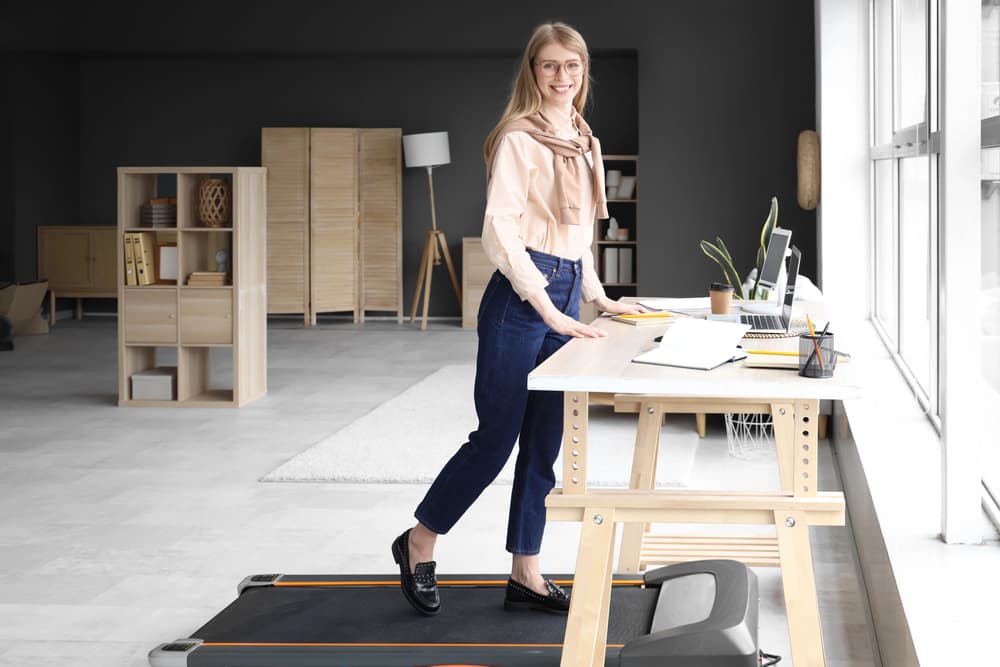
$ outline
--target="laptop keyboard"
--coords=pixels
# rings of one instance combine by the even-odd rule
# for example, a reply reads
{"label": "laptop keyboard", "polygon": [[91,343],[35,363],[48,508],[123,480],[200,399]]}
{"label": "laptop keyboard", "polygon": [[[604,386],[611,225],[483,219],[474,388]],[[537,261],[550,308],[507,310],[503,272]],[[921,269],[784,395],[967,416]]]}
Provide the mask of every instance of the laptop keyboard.
{"label": "laptop keyboard", "polygon": [[741,323],[751,325],[752,330],[783,330],[785,327],[780,317],[773,315],[751,314],[743,314],[741,317]]}

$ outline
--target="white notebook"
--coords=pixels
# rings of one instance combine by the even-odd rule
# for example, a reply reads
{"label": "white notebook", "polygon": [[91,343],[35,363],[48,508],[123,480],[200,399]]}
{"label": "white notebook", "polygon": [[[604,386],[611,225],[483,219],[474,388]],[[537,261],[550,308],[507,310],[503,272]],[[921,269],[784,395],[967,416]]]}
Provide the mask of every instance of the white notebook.
{"label": "white notebook", "polygon": [[704,320],[695,318],[680,318],[666,330],[658,347],[637,356],[633,362],[709,370],[746,355],[736,348],[746,332],[750,330],[750,325],[729,322]]}

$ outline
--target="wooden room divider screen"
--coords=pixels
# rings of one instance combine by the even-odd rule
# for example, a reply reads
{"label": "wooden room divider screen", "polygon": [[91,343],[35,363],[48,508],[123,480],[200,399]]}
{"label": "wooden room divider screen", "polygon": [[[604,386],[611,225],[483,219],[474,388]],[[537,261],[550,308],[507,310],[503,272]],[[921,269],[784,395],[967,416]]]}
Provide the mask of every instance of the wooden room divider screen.
{"label": "wooden room divider screen", "polygon": [[318,312],[351,312],[355,322],[362,322],[367,311],[396,311],[397,321],[402,322],[402,257],[401,128],[262,128],[262,165],[267,167],[268,204],[267,205],[268,314],[303,314],[305,326],[315,325]]}

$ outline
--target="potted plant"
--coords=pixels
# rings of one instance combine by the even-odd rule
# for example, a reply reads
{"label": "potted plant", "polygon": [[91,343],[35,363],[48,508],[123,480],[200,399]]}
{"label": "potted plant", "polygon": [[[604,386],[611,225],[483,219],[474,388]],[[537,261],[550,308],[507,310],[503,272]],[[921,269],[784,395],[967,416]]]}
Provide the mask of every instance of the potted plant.
{"label": "potted plant", "polygon": [[777,197],[772,197],[769,213],[762,226],[759,245],[756,256],[756,275],[753,285],[748,294],[744,294],[742,279],[736,269],[729,251],[721,237],[716,236],[716,243],[704,240],[700,241],[700,248],[706,255],[718,264],[722,270],[725,281],[734,287],[734,297],[740,299],[750,299],[763,298],[765,289],[759,286],[759,277],[766,258],[766,250],[772,233],[777,225],[778,209]]}

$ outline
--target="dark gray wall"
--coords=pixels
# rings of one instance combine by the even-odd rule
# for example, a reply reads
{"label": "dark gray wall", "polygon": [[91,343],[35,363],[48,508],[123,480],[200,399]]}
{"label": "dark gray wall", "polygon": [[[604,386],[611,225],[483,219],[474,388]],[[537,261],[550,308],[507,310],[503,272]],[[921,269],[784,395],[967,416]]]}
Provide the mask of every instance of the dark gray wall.
{"label": "dark gray wall", "polygon": [[[792,241],[803,251],[802,273],[815,279],[817,248],[814,213],[801,210],[796,203],[796,144],[799,131],[815,128],[813,15],[811,2],[766,2],[744,3],[688,3],[682,8],[674,7],[674,19],[645,34],[639,48],[640,152],[642,158],[641,233],[639,280],[643,292],[662,293],[665,286],[675,286],[678,294],[702,295],[720,272],[698,249],[698,241],[722,235],[743,275],[754,264],[761,226],[768,213],[771,195],[779,198],[779,225],[793,231]],[[657,31],[664,36],[653,45]],[[650,184],[660,187],[651,194]],[[659,251],[664,262],[655,261]]]}
{"label": "dark gray wall", "polygon": [[[402,127],[403,133],[448,130],[453,162],[435,170],[435,200],[439,222],[460,265],[462,236],[480,236],[486,183],[481,144],[502,110],[518,56],[515,52],[508,56],[367,56],[261,57],[257,56],[145,57],[84,57],[80,66],[81,183],[80,220],[89,224],[109,224],[115,217],[115,170],[116,166],[167,165],[251,165],[260,163],[260,129],[267,126]],[[636,56],[607,54],[595,66],[595,88],[601,91],[602,102],[594,104],[591,119],[610,152],[636,152],[637,146]],[[403,172],[404,296],[410,303],[426,231],[431,226],[426,171],[410,169]],[[432,313],[456,315],[461,312],[443,272],[433,284]]]}
{"label": "dark gray wall", "polygon": [[79,224],[79,184],[77,176],[79,165],[79,80],[75,57],[48,54],[41,56],[9,56],[0,61],[0,78],[4,91],[11,91],[10,104],[0,104],[4,109],[0,114],[0,252],[0,280],[24,282],[36,279],[37,245],[36,229],[38,225]]}
{"label": "dark gray wall", "polygon": [[[815,216],[795,206],[795,141],[798,131],[815,126],[812,4],[794,0],[646,5],[640,2],[594,3],[566,9],[564,3],[513,0],[500,12],[466,2],[347,4],[291,1],[280,3],[218,1],[214,3],[174,2],[169,8],[112,2],[93,7],[72,7],[55,17],[35,8],[0,9],[0,49],[60,52],[73,61],[55,78],[79,80],[78,111],[64,111],[60,122],[78,127],[79,152],[49,144],[50,157],[77,165],[77,223],[110,224],[114,219],[114,167],[121,165],[256,164],[259,160],[259,128],[264,125],[399,126],[406,132],[449,130],[454,162],[434,172],[439,218],[455,251],[462,235],[479,235],[484,181],[480,150],[482,140],[502,109],[519,52],[536,22],[557,18],[575,25],[587,37],[595,57],[595,105],[588,115],[608,152],[640,152],[639,279],[643,294],[701,294],[718,271],[698,250],[697,241],[722,234],[741,267],[751,266],[758,233],[773,194],[782,204],[780,223],[794,232],[793,240],[804,252],[804,273],[815,276]],[[423,233],[429,219],[425,179],[419,170],[404,171],[405,299],[409,305]],[[459,311],[444,279],[438,279],[431,305],[434,315],[455,315]],[[18,237],[33,236],[35,222],[16,214],[13,225]],[[15,149],[16,171],[32,164],[31,142]],[[17,97],[39,97],[26,81],[17,81],[13,91]],[[0,218],[0,240],[6,239],[11,222]],[[30,63],[42,55],[20,53]]]}
{"label": "dark gray wall", "polygon": [[11,101],[14,88],[12,78],[13,56],[0,56],[0,88],[7,103],[0,103],[0,282],[17,280],[16,270],[15,235],[16,228],[14,184],[15,172],[15,158],[13,134],[10,130],[14,123],[14,106]]}

